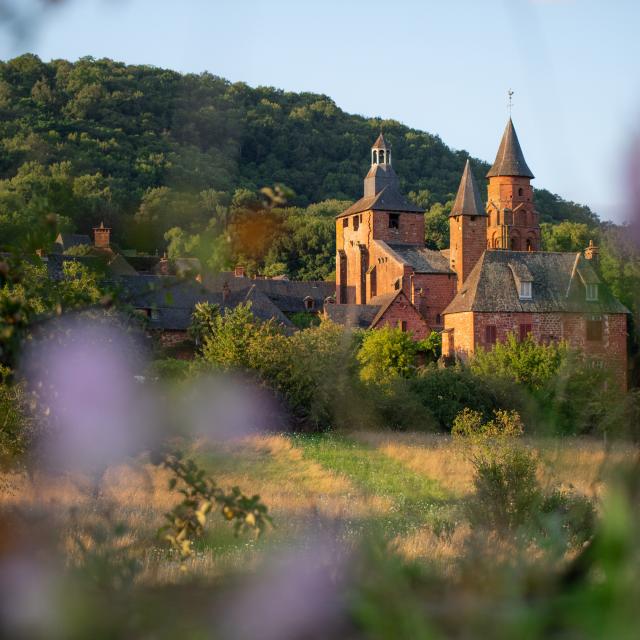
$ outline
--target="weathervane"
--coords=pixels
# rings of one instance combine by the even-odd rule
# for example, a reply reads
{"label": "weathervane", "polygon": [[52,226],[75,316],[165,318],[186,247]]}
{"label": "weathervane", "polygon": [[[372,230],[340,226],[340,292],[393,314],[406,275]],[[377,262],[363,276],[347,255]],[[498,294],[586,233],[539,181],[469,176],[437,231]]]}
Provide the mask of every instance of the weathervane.
{"label": "weathervane", "polygon": [[512,97],[514,94],[514,90],[513,92],[510,88],[508,91],[508,98],[509,102],[508,103],[509,115],[511,118],[512,106]]}

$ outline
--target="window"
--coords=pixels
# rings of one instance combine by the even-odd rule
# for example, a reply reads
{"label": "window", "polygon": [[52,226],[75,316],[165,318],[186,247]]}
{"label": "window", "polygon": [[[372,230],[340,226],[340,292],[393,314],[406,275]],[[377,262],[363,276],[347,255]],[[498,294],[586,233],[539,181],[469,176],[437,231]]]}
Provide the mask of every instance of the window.
{"label": "window", "polygon": [[485,328],[485,344],[490,345],[495,345],[497,341],[497,327],[494,325],[487,325]]}
{"label": "window", "polygon": [[377,164],[378,159],[377,155],[377,151],[375,149],[373,152],[373,164]]}
{"label": "window", "polygon": [[304,298],[304,303],[305,309],[309,311],[313,310],[314,306],[314,300],[312,297],[308,296]]}
{"label": "window", "polygon": [[602,317],[593,315],[587,318],[586,325],[586,335],[587,341],[601,341],[603,336],[603,326]]}
{"label": "window", "polygon": [[442,325],[441,324],[441,314],[436,314],[435,320],[435,324],[438,326]]}
{"label": "window", "polygon": [[518,190],[518,194],[519,196],[523,196],[524,194],[523,188],[519,188]]}
{"label": "window", "polygon": [[407,330],[407,322],[404,320],[399,320],[398,323],[398,327],[402,332],[406,332]]}
{"label": "window", "polygon": [[520,324],[519,327],[519,338],[520,342],[522,342],[526,340],[528,336],[532,333],[532,325],[530,324]]}
{"label": "window", "polygon": [[349,221],[347,217],[343,218],[343,228],[347,228],[349,225]]}
{"label": "window", "polygon": [[357,231],[359,228],[359,217],[357,214],[353,219],[353,225],[354,231]]}
{"label": "window", "polygon": [[533,250],[533,247],[531,239],[527,239],[526,242],[526,250],[529,252]]}
{"label": "window", "polygon": [[379,153],[379,160],[380,164],[383,164],[384,162],[384,150],[380,150]]}
{"label": "window", "polygon": [[528,281],[520,281],[520,288],[519,295],[520,299],[532,299],[532,282]]}
{"label": "window", "polygon": [[586,301],[598,301],[598,284],[586,284]]}
{"label": "window", "polygon": [[511,241],[511,250],[513,251],[517,251],[519,250],[519,246],[518,239],[516,238],[512,238]]}
{"label": "window", "polygon": [[392,213],[390,214],[389,215],[389,221],[388,225],[390,229],[399,229],[399,227],[400,215],[396,213]]}

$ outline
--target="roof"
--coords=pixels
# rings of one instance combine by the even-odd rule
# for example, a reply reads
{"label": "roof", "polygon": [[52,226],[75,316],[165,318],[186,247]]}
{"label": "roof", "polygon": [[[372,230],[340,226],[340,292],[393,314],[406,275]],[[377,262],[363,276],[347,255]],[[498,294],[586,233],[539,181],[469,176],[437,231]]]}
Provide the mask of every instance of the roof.
{"label": "roof", "polygon": [[[627,309],[615,298],[601,281],[590,263],[580,253],[560,252],[522,252],[502,250],[486,250],[453,300],[445,310],[445,314],[465,312],[546,312],[597,313],[628,313]],[[583,278],[600,283],[597,301],[586,301]],[[516,283],[517,279],[532,281],[532,299],[521,301]]]}
{"label": "roof", "polygon": [[196,302],[206,302],[219,305],[221,309],[234,308],[240,303],[251,301],[251,312],[259,319],[264,321],[272,319],[286,327],[292,327],[291,323],[282,312],[263,294],[252,285],[252,281],[246,281],[243,289],[232,290],[224,301],[222,290],[214,291],[193,279],[184,279],[174,276],[137,275],[135,276],[123,276],[117,281],[123,286],[123,299],[137,309],[148,309],[157,312],[149,320],[149,327],[167,330],[186,330],[191,322],[191,318]]}
{"label": "roof", "polygon": [[378,240],[377,242],[386,246],[403,262],[413,267],[416,273],[439,274],[454,274],[450,267],[448,258],[441,251],[429,249],[423,246],[410,245],[406,244],[386,243]]}
{"label": "roof", "polygon": [[[335,217],[338,218],[369,210],[377,210],[391,212],[397,212],[423,214],[424,210],[406,199],[397,188],[393,188],[393,185],[389,185],[374,195],[363,197],[346,210]],[[373,165],[378,168],[381,165]]]}
{"label": "roof", "polygon": [[59,233],[54,243],[54,244],[59,246],[63,251],[71,247],[85,245],[92,245],[91,239],[87,234]]}
{"label": "roof", "polygon": [[387,143],[383,136],[382,132],[381,132],[372,147],[372,149],[387,149],[391,148],[391,145]]}
{"label": "roof", "polygon": [[253,286],[264,295],[284,313],[309,312],[303,300],[308,297],[313,298],[315,310],[321,310],[326,298],[335,295],[335,282],[317,281],[296,281],[268,279],[252,279],[244,277],[237,277],[231,272],[225,272],[205,277],[205,285],[212,290],[220,290],[226,281],[232,291],[241,290],[249,286]]}
{"label": "roof", "polygon": [[478,187],[472,172],[469,159],[467,159],[459,187],[450,215],[451,216],[465,215],[470,216],[484,216],[486,215]]}
{"label": "roof", "polygon": [[487,177],[504,176],[517,176],[522,177],[535,178],[528,166],[524,158],[512,120],[510,117],[504,131],[503,136],[494,163],[486,175]]}
{"label": "roof", "polygon": [[324,308],[325,314],[331,321],[349,328],[359,328],[366,329],[370,327],[380,308],[379,305],[365,304],[367,305],[355,304],[327,304]]}

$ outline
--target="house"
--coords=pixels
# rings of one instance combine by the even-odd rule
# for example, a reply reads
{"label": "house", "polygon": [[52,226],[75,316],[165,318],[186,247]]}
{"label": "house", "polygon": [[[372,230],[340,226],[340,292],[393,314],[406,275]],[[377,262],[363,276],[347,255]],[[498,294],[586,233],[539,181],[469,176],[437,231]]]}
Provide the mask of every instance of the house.
{"label": "house", "polygon": [[511,118],[508,119],[494,162],[488,173],[487,203],[483,203],[468,160],[449,216],[450,242],[448,250],[435,251],[425,248],[423,211],[403,197],[392,163],[392,149],[381,133],[371,149],[371,166],[364,180],[364,196],[336,218],[336,304],[326,305],[326,316],[347,326],[370,328],[392,325],[411,332],[415,339],[421,339],[434,330],[443,332],[443,355],[465,360],[479,348],[490,348],[513,332],[520,340],[530,335],[540,342],[564,340],[587,355],[596,366],[611,366],[624,386],[627,378],[627,310],[609,291],[597,272],[598,249],[592,243],[582,253],[541,252],[541,231],[531,181],[534,176],[525,159]]}

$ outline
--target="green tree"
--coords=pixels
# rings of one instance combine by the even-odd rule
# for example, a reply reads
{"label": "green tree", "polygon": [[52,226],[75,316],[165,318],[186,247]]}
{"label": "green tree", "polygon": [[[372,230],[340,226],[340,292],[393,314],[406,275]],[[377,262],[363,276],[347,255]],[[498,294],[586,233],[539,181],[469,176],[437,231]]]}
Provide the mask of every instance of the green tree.
{"label": "green tree", "polygon": [[412,339],[411,335],[398,328],[385,327],[368,331],[356,356],[361,366],[360,377],[363,381],[384,384],[388,383],[397,377],[408,378],[415,375],[418,344]]}

